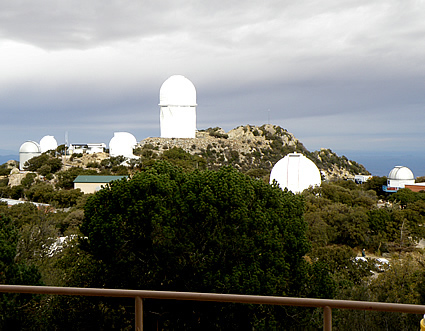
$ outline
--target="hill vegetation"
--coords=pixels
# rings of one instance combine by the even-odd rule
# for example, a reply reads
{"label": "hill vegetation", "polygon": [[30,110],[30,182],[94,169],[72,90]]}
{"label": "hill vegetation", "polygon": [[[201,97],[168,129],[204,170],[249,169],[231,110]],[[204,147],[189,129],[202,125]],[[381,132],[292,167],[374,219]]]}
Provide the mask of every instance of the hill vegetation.
{"label": "hill vegetation", "polygon": [[[157,289],[274,295],[286,295],[418,304],[425,304],[424,252],[419,240],[425,237],[425,193],[402,189],[390,195],[381,190],[386,177],[373,177],[362,185],[343,179],[358,173],[367,173],[364,167],[326,150],[310,152],[286,130],[273,126],[243,126],[227,132],[216,127],[200,132],[198,140],[149,138],[141,142],[135,151],[139,159],[109,158],[107,153],[74,155],[65,159],[58,149],[30,160],[24,173],[17,171],[17,162],[9,162],[0,166],[0,194],[2,198],[21,199],[23,203],[10,206],[5,202],[0,203],[0,274],[0,283]],[[129,328],[132,323],[133,302],[118,300],[8,295],[0,299],[0,329],[67,329],[71,325],[76,329],[91,326],[95,328]],[[200,322],[237,329],[236,321],[245,315],[244,328],[278,328],[284,326],[305,329],[321,327],[321,314],[318,310],[274,307],[243,307],[236,305],[198,305],[167,303],[149,303],[148,320],[166,329],[173,323],[183,329],[200,328]],[[320,186],[296,195],[268,185],[268,175],[273,164],[287,152],[299,151],[316,163],[326,179]],[[414,315],[344,311],[334,311],[333,326],[338,329],[382,329],[384,325],[403,330],[417,329],[419,317]],[[113,182],[110,187],[91,195],[73,189],[73,181],[78,174],[130,175],[130,181]],[[378,264],[378,257],[389,259],[389,267]],[[363,248],[366,253],[366,262],[356,260]],[[38,207],[30,202],[48,203]],[[171,311],[182,313],[176,317]]]}
{"label": "hill vegetation", "polygon": [[278,126],[272,125],[255,126],[247,125],[233,129],[226,133],[221,128],[211,128],[198,132],[196,138],[188,139],[148,138],[139,143],[136,153],[142,157],[158,158],[164,151],[175,148],[179,148],[192,155],[201,157],[205,163],[200,165],[208,169],[214,170],[224,166],[230,165],[252,177],[261,178],[267,181],[273,165],[288,153],[298,152],[303,154],[315,163],[321,172],[324,179],[329,180],[353,178],[357,174],[370,174],[363,166],[354,161],[349,160],[344,156],[340,157],[330,150],[324,148],[319,151],[309,152],[299,140],[286,130]]}

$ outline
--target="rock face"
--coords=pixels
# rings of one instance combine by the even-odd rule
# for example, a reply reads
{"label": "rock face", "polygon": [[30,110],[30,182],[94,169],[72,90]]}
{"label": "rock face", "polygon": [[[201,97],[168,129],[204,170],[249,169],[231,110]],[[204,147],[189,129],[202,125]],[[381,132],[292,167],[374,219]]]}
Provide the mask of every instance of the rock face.
{"label": "rock face", "polygon": [[17,172],[19,173],[11,173],[9,176],[9,180],[8,184],[11,188],[12,187],[20,185],[22,180],[27,175],[26,171],[25,173],[21,173]]}
{"label": "rock face", "polygon": [[109,158],[109,154],[104,152],[100,153],[86,154],[83,154],[67,156],[65,160],[64,156],[62,159],[63,167],[62,171],[68,169],[72,167],[77,167],[86,168],[89,164],[94,163],[101,163],[102,160]]}
{"label": "rock face", "polygon": [[180,148],[193,155],[197,155],[206,160],[208,168],[213,169],[226,165],[231,165],[245,172],[256,171],[263,177],[268,176],[273,165],[287,154],[295,151],[303,154],[315,163],[320,170],[324,179],[329,180],[341,178],[353,178],[355,174],[368,174],[367,169],[353,161],[349,161],[345,156],[340,157],[328,149],[323,149],[313,152],[309,152],[298,139],[281,127],[273,125],[253,126],[247,125],[238,127],[226,133],[220,128],[211,128],[197,132],[196,138],[146,138],[138,144],[139,151],[151,151],[151,153],[160,154],[171,148]]}

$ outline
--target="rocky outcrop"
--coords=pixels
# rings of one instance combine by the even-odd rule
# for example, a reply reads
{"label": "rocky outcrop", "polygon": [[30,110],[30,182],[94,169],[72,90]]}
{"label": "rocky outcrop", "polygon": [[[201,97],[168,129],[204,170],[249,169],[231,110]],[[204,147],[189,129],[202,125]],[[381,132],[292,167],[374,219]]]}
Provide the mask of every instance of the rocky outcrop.
{"label": "rocky outcrop", "polygon": [[149,150],[158,155],[171,148],[180,148],[193,155],[197,155],[205,159],[209,168],[215,168],[225,165],[231,165],[245,172],[255,169],[260,169],[269,172],[275,163],[287,154],[295,151],[303,154],[314,162],[321,171],[323,177],[327,180],[342,178],[353,178],[355,174],[368,174],[367,170],[361,165],[344,157],[340,157],[328,149],[323,149],[310,153],[295,136],[279,126],[271,125],[256,126],[244,125],[226,132],[220,128],[211,128],[197,132],[196,138],[147,138],[140,142],[137,147],[142,150]]}

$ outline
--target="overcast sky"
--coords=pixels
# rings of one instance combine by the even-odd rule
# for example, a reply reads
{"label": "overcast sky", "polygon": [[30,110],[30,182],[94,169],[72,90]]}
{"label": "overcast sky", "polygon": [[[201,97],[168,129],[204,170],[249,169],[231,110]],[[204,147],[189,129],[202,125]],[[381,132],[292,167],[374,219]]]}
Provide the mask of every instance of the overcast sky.
{"label": "overcast sky", "polygon": [[219,126],[227,131],[238,126],[247,124],[260,125],[268,123],[279,125],[295,135],[311,151],[325,147],[373,168],[368,157],[381,160],[380,170],[386,174],[396,165],[411,165],[416,176],[424,175],[425,140],[425,0],[296,0],[263,1],[89,0],[59,1],[55,0],[1,0],[0,5],[0,150],[17,153],[21,144],[27,140],[39,141],[45,135],[54,135],[59,144],[64,143],[67,131],[70,143],[109,142],[115,131],[129,131],[140,141],[149,136],[159,136],[159,88],[170,75],[181,74],[190,79],[197,89],[197,129]]}

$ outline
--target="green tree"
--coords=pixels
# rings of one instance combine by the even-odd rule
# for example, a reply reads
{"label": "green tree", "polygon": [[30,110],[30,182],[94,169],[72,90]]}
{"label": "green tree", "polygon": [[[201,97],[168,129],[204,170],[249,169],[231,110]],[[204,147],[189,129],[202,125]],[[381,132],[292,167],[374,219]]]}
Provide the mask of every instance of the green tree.
{"label": "green tree", "polygon": [[403,188],[404,189],[400,189],[395,193],[394,193],[389,197],[388,201],[398,202],[401,206],[405,208],[409,204],[411,204],[417,201],[424,200],[425,200],[425,194],[421,192],[414,192],[409,189]]}
{"label": "green tree", "polygon": [[65,208],[70,207],[76,205],[76,204],[78,200],[83,194],[80,189],[71,189],[69,190],[63,190],[55,191],[51,199],[51,203],[60,208]]}
{"label": "green tree", "polygon": [[36,175],[37,177],[36,173],[27,173],[25,177],[21,180],[21,184],[24,188],[28,189],[35,181]]}
{"label": "green tree", "polygon": [[[244,175],[228,166],[216,171],[198,171],[187,173],[165,162],[158,162],[151,168],[135,175],[132,179],[111,182],[110,188],[101,190],[87,200],[85,208],[85,219],[80,230],[87,239],[81,245],[97,261],[93,286],[145,289],[269,295],[307,296],[315,294],[329,297],[329,278],[326,272],[316,274],[311,286],[307,286],[308,271],[315,268],[307,263],[303,257],[311,247],[306,237],[306,224],[303,219],[303,198]],[[210,327],[233,328],[261,327],[265,328],[289,326],[292,322],[282,307],[257,307],[242,305],[227,305],[182,303],[148,302],[147,323],[158,323],[162,327],[191,328]],[[316,289],[322,285],[325,290],[321,292]]]}
{"label": "green tree", "polygon": [[29,171],[32,171],[40,173],[40,171],[44,173],[46,173],[48,169],[47,167],[50,167],[50,171],[51,173],[55,173],[61,169],[62,165],[62,161],[59,159],[55,157],[50,156],[48,153],[44,153],[39,156],[34,157],[29,160],[25,162],[25,169]]}
{"label": "green tree", "polygon": [[10,166],[6,163],[5,163],[1,165],[0,166],[0,176],[5,176],[9,175],[11,170]]}
{"label": "green tree", "polygon": [[383,177],[373,176],[367,181],[361,186],[363,186],[365,190],[372,190],[376,192],[377,196],[382,197],[386,197],[387,195],[382,189],[383,185],[387,185],[387,177]]}
{"label": "green tree", "polygon": [[[19,238],[18,232],[11,219],[0,214],[0,284],[41,285],[41,275],[35,267],[22,263],[16,262],[17,246]],[[16,330],[25,328],[29,328],[34,326],[31,320],[35,318],[36,302],[30,295],[16,294],[2,294],[0,297],[0,329],[5,330]]]}
{"label": "green tree", "polygon": [[202,158],[196,155],[191,155],[190,153],[186,152],[181,148],[174,147],[170,149],[165,151],[164,151],[160,158],[169,162],[186,170],[201,169],[206,169],[206,161]]}
{"label": "green tree", "polygon": [[33,185],[27,190],[25,190],[25,194],[30,201],[44,203],[49,203],[51,202],[54,195],[54,190],[53,186],[48,183],[44,182],[40,182],[38,183]]}

